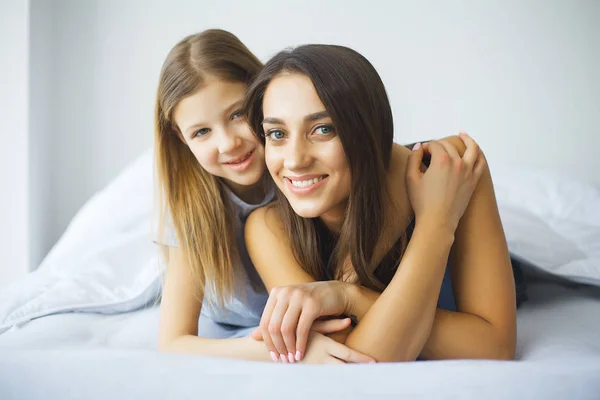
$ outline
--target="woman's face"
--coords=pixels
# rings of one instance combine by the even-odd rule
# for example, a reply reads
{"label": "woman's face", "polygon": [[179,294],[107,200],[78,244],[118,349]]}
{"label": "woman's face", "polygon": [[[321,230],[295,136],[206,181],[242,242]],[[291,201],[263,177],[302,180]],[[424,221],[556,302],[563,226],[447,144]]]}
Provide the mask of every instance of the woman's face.
{"label": "woman's face", "polygon": [[329,115],[318,95],[310,78],[304,75],[295,73],[286,73],[276,76],[269,84],[264,95],[263,106],[263,128],[266,136],[265,143],[265,158],[268,169],[278,187],[287,198],[295,212],[302,217],[307,218],[321,217],[330,229],[337,230],[342,222],[351,187],[351,175],[341,141]]}
{"label": "woman's face", "polygon": [[184,140],[202,167],[211,174],[223,178],[228,186],[237,194],[244,193],[249,187],[259,182],[264,172],[264,149],[252,132],[241,113],[246,88],[245,84],[212,79],[198,91],[180,101],[174,109],[173,118],[182,135]]}

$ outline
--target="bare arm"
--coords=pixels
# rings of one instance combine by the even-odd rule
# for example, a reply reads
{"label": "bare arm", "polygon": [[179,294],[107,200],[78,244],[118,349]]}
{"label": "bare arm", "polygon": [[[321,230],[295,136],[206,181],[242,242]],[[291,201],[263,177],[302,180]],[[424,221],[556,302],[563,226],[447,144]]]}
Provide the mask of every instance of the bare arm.
{"label": "bare arm", "polygon": [[[428,359],[475,358],[510,359],[514,358],[516,331],[516,314],[514,284],[506,242],[499,216],[489,169],[486,167],[455,233],[455,239],[450,252],[451,270],[458,312],[437,309],[431,326],[431,308],[432,298],[436,300],[445,264],[435,255],[447,254],[447,240],[441,239],[437,254],[426,254],[431,247],[427,242],[437,242],[426,237],[429,228],[425,227],[414,235],[411,243],[417,245],[408,248],[397,275],[378,300],[373,302],[377,294],[363,288],[354,291],[351,308],[358,314],[366,313],[364,319],[349,336],[346,343],[351,347],[382,360],[391,356],[390,361],[415,359],[424,340],[421,356]],[[462,156],[465,150],[465,145],[457,138],[454,144]],[[410,273],[420,268],[432,274],[427,278],[416,272],[412,277]],[[397,318],[390,318],[391,308],[403,308]],[[407,328],[401,321],[415,323]],[[405,278],[396,280],[405,269]],[[424,318],[418,319],[418,312],[424,312]],[[385,337],[378,337],[378,332],[386,332]],[[425,231],[424,239],[416,235]],[[390,349],[396,349],[396,355],[390,354]],[[411,254],[421,254],[414,260]]]}
{"label": "bare arm", "polygon": [[474,358],[513,359],[516,345],[516,300],[513,274],[506,239],[500,218],[490,172],[487,167],[459,224],[455,235],[456,239],[450,255],[451,273],[458,314],[445,310],[438,310],[428,341],[421,356],[428,359]]}
{"label": "bare arm", "polygon": [[374,357],[379,361],[407,361],[416,359],[428,338],[435,316],[436,306],[446,264],[454,237],[453,232],[442,226],[437,226],[433,220],[417,224],[413,236],[397,271],[390,283],[364,316],[362,320],[347,338],[346,343],[349,346]]}
{"label": "bare arm", "polygon": [[270,360],[269,352],[263,343],[247,338],[223,339],[213,339],[198,337],[198,324],[202,303],[202,298],[196,295],[196,287],[190,278],[189,269],[180,249],[175,247],[170,247],[168,264],[160,309],[159,340],[159,351],[166,352],[196,354],[200,355],[265,361]]}

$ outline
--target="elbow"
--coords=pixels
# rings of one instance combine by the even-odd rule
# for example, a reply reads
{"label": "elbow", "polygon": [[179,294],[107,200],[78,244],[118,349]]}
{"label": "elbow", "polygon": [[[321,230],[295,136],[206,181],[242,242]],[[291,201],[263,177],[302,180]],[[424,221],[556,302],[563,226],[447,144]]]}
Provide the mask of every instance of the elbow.
{"label": "elbow", "polygon": [[489,341],[487,347],[487,354],[481,358],[503,361],[510,361],[515,359],[516,351],[516,329],[501,329],[496,327],[490,337],[495,339]]}
{"label": "elbow", "polygon": [[177,341],[177,337],[159,337],[158,344],[157,349],[158,347],[158,352],[163,353],[171,353],[175,352],[175,345]]}
{"label": "elbow", "polygon": [[504,338],[500,338],[495,346],[495,348],[492,354],[492,359],[496,360],[505,361],[510,361],[515,359],[516,351],[516,340],[512,339]]}
{"label": "elbow", "polygon": [[167,353],[171,352],[172,342],[167,340],[160,340],[158,341],[158,345],[157,347],[159,352],[163,353]]}

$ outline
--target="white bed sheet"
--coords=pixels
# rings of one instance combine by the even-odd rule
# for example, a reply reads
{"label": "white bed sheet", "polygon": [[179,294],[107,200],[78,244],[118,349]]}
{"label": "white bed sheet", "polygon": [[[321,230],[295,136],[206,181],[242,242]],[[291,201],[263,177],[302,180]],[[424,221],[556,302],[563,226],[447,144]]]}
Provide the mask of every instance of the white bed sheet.
{"label": "white bed sheet", "polygon": [[117,315],[79,314],[60,314],[34,320],[20,327],[14,327],[0,336],[0,399],[74,398],[142,398],[147,399],[216,397],[221,398],[299,398],[309,395],[314,398],[361,398],[374,396],[419,398],[528,399],[599,399],[600,392],[600,290],[592,287],[569,287],[551,282],[537,282],[529,288],[530,299],[518,312],[518,361],[506,362],[464,360],[381,365],[320,366],[282,365],[191,356],[160,354],[155,351],[158,310],[153,308]]}

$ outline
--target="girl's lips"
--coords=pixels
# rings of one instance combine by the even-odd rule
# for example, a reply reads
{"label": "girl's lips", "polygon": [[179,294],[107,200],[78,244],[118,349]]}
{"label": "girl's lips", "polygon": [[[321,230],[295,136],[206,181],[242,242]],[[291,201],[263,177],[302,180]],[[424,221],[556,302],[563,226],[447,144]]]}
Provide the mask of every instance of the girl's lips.
{"label": "girl's lips", "polygon": [[224,164],[227,165],[227,166],[237,171],[243,171],[247,169],[251,165],[254,158],[254,156],[253,158],[255,152],[254,150],[249,153],[248,153],[243,157],[237,160],[234,161],[236,162],[229,162]]}

